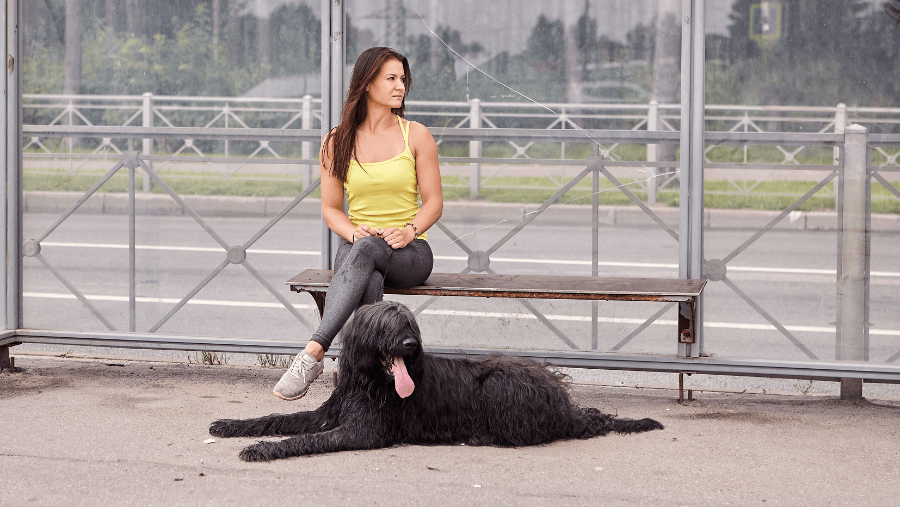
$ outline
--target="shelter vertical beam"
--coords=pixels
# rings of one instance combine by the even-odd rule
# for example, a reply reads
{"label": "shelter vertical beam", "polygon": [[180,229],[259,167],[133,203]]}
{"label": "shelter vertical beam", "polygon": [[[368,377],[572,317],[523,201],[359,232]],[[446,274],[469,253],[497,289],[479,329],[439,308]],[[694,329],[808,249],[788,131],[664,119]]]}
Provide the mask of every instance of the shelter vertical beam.
{"label": "shelter vertical beam", "polygon": [[22,237],[21,239],[22,221],[20,201],[22,197],[21,175],[22,169],[22,145],[20,141],[20,135],[22,128],[22,91],[20,30],[23,24],[22,5],[21,0],[6,0],[2,25],[5,31],[7,55],[6,68],[7,77],[3,84],[6,101],[3,111],[6,140],[3,146],[6,168],[3,174],[6,191],[3,195],[6,224],[6,231],[2,238],[6,258],[5,289],[2,295],[4,328],[10,330],[18,329],[21,325],[22,306],[21,295],[22,280],[21,259]]}
{"label": "shelter vertical beam", "polygon": [[[345,48],[344,21],[344,4],[342,0],[322,0],[322,18],[321,22],[322,44],[321,72],[322,86],[322,97],[321,132],[323,137],[339,124],[343,99],[344,83],[344,67],[346,59]],[[334,254],[337,248],[338,240],[337,236],[333,234],[323,220],[321,224],[321,261],[323,269],[332,269]]]}
{"label": "shelter vertical beam", "polygon": [[[704,126],[705,75],[704,71],[705,55],[704,0],[682,0],[682,62],[680,167],[679,278],[702,278],[703,196]],[[679,303],[679,320],[678,355],[682,357],[699,357],[702,347],[702,295],[695,306],[689,303]],[[686,340],[684,330],[692,330]]]}

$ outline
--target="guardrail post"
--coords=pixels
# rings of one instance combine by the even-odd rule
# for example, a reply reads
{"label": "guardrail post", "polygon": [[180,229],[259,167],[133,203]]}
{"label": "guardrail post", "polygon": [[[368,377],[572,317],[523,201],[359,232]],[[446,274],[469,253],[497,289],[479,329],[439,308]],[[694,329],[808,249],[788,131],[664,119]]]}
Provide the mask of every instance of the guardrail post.
{"label": "guardrail post", "polygon": [[[475,197],[480,194],[480,180],[481,166],[480,162],[470,163],[470,191],[471,197]],[[470,108],[469,127],[475,129],[480,129],[482,124],[481,117],[481,102],[478,98],[470,100]],[[474,158],[481,158],[482,154],[482,141],[469,141],[469,157]]]}
{"label": "guardrail post", "polygon": [[[143,94],[142,119],[142,124],[145,128],[153,126],[153,113],[152,106],[153,94],[149,92]],[[152,190],[152,182],[150,176],[142,168],[142,191],[148,193]],[[142,152],[144,156],[148,156],[152,155],[153,147],[153,140],[145,138],[142,142],[143,147]],[[146,160],[147,164],[152,170],[153,166],[152,160]]]}
{"label": "guardrail post", "polygon": [[[301,124],[302,129],[307,130],[312,128],[312,96],[308,94],[303,96]],[[308,187],[313,180],[312,173],[312,165],[306,164],[301,167],[301,182],[304,190]],[[304,140],[301,144],[301,158],[306,159],[311,159],[310,154],[311,143]]]}
{"label": "guardrail post", "polygon": [[[70,136],[67,143],[68,153],[68,175],[74,175],[74,159],[72,155],[75,149],[79,144],[79,139]],[[74,100],[69,99],[67,107],[66,121],[66,125],[74,125]]]}
{"label": "guardrail post", "polygon": [[[650,177],[647,181],[647,185],[648,195],[647,200],[648,204],[657,204],[657,194],[658,184],[657,177],[659,173],[658,168],[652,166],[649,167]],[[647,123],[647,131],[659,131],[659,114],[658,101],[652,99],[649,104]],[[658,162],[659,157],[657,144],[647,144],[647,162]]]}
{"label": "guardrail post", "polygon": [[[227,161],[229,157],[229,153],[230,144],[227,138],[224,143],[224,156],[226,160],[224,168],[224,172],[223,177],[229,173],[229,165]],[[224,127],[229,129],[230,106],[226,101],[223,106]]]}
{"label": "guardrail post", "polygon": [[[847,117],[846,104],[842,103],[839,103],[835,112],[834,127],[834,133],[841,134],[845,134],[846,123]],[[834,189],[833,193],[835,198],[835,209],[838,210],[841,206],[840,200],[841,196],[840,185],[840,178],[836,178],[834,184]],[[834,165],[840,165],[840,147],[833,147],[834,161]]]}
{"label": "guardrail post", "polygon": [[[560,120],[562,130],[565,130],[568,122],[569,122],[565,107],[562,107],[561,110]],[[566,144],[564,140],[561,144],[561,159],[566,159]]]}
{"label": "guardrail post", "polygon": [[[867,144],[867,129],[859,125],[846,126],[843,169],[840,173],[842,195],[841,226],[840,278],[838,282],[839,317],[837,321],[840,325],[838,337],[838,359],[845,361],[868,361],[869,326],[868,304],[870,267],[868,254],[870,247],[869,222],[870,216],[870,193],[871,189],[868,171],[869,154]],[[861,399],[863,388],[862,379],[841,378],[841,399]]]}

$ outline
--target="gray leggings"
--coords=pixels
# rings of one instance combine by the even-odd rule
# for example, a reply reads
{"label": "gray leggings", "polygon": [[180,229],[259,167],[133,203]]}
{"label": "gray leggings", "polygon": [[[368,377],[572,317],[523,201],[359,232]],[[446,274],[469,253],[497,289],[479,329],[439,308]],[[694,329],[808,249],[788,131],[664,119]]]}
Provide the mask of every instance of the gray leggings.
{"label": "gray leggings", "polygon": [[382,300],[384,286],[400,289],[411,288],[422,284],[430,276],[433,266],[433,255],[427,240],[417,239],[401,249],[393,249],[380,237],[371,236],[361,238],[354,243],[342,239],[335,258],[335,274],[328,289],[322,320],[311,340],[317,342],[327,351],[333,340],[356,308]]}

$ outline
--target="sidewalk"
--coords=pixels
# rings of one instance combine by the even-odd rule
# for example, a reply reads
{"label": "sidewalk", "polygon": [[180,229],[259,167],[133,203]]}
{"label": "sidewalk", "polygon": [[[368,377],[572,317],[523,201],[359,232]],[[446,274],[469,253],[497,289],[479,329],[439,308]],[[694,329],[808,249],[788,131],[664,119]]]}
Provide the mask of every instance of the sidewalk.
{"label": "sidewalk", "polygon": [[19,373],[0,372],[0,417],[6,434],[0,443],[0,506],[144,505],[316,505],[611,505],[896,505],[900,488],[900,400],[875,400],[852,404],[821,396],[756,395],[695,392],[693,402],[679,405],[676,391],[576,385],[571,389],[576,402],[626,417],[654,417],[667,429],[644,434],[559,442],[545,446],[509,449],[459,446],[407,447],[289,459],[271,463],[241,463],[238,451],[255,439],[220,439],[208,444],[207,424],[218,418],[241,418],[316,408],[331,392],[330,374],[322,375],[304,399],[288,404],[269,393],[282,372],[257,366],[205,366],[118,358],[82,359],[15,355]]}

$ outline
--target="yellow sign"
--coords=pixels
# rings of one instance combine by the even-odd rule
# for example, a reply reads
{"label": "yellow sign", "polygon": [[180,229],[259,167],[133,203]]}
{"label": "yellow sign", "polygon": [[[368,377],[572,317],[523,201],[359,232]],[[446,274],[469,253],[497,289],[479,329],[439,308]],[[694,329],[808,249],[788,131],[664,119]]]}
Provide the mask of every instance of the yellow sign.
{"label": "yellow sign", "polygon": [[782,27],[782,3],[774,1],[755,3],[750,5],[750,35],[751,39],[758,41],[777,39],[781,37]]}

